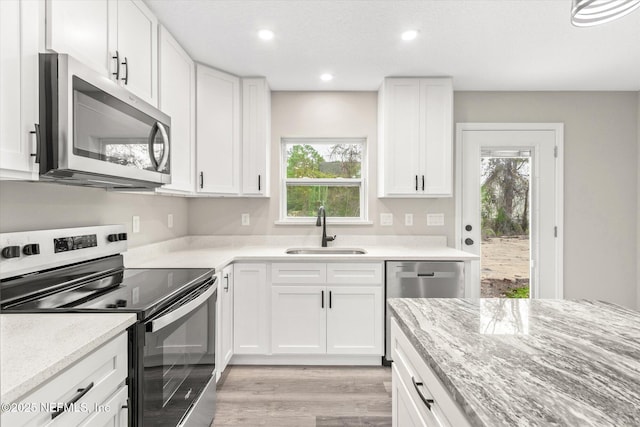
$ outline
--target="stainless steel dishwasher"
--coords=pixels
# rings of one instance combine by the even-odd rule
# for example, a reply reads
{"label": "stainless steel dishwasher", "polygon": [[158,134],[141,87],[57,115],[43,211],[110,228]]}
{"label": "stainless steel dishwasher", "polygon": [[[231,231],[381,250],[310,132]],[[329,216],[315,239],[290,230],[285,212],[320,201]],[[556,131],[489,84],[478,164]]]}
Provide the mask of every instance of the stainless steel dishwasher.
{"label": "stainless steel dishwasher", "polygon": [[[460,298],[465,296],[464,281],[464,262],[454,261],[387,261],[386,266],[386,298]],[[391,362],[390,329],[390,315],[387,305],[385,304],[386,323],[385,332],[385,356],[386,362]]]}

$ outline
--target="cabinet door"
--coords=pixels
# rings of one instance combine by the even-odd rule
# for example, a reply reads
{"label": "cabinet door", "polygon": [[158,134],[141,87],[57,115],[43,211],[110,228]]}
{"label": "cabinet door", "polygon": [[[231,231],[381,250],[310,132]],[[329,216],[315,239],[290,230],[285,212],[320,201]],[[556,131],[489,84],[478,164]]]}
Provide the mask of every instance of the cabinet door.
{"label": "cabinet door", "polygon": [[0,178],[13,179],[37,179],[37,172],[32,154],[35,153],[35,136],[30,133],[38,119],[38,35],[40,31],[38,23],[40,3],[15,0],[2,0],[0,4]]}
{"label": "cabinet door", "polygon": [[382,290],[381,286],[328,286],[327,335],[327,354],[335,354],[383,355],[383,311]]}
{"label": "cabinet door", "polygon": [[452,134],[453,98],[452,81],[448,78],[420,79],[420,102],[421,106],[420,131],[421,151],[419,157],[421,161],[421,182],[424,175],[424,188],[420,187],[423,194],[431,196],[451,196],[453,184],[452,150],[453,140]]}
{"label": "cabinet door", "polygon": [[385,79],[381,100],[383,111],[382,125],[383,150],[380,154],[382,165],[381,183],[384,189],[383,196],[397,196],[408,195],[415,196],[420,188],[420,136],[419,132],[420,120],[420,95],[418,79]]}
{"label": "cabinet door", "polygon": [[269,350],[269,290],[266,277],[266,264],[234,264],[233,291],[233,354],[267,354]]}
{"label": "cabinet door", "polygon": [[158,189],[159,192],[176,192],[193,193],[195,189],[195,68],[194,63],[188,55],[164,27],[159,28],[159,108],[171,117],[171,184]]}
{"label": "cabinet door", "polygon": [[157,19],[141,0],[117,0],[117,48],[120,54],[121,67],[120,82],[131,92],[153,105],[157,107]]}
{"label": "cabinet door", "polygon": [[116,48],[116,22],[117,6],[115,2],[108,0],[79,1],[75,0],[46,0],[46,48],[59,53],[66,53],[100,73],[106,76],[111,76],[112,68],[115,68],[115,61],[112,57]]}
{"label": "cabinet door", "polygon": [[326,352],[326,291],[325,286],[319,286],[309,285],[301,286],[273,285],[272,290],[272,354],[321,354]]}
{"label": "cabinet door", "polygon": [[240,101],[239,78],[201,65],[197,65],[196,69],[197,75],[197,105],[196,112],[197,116],[196,133],[198,181],[197,186],[198,192],[226,195],[235,195],[239,194],[240,134]]}
{"label": "cabinet door", "polygon": [[242,135],[242,195],[269,196],[270,137],[270,91],[265,78],[242,79],[242,126],[243,130]]}
{"label": "cabinet door", "polygon": [[218,373],[222,373],[228,364],[233,354],[233,270],[233,266],[227,266],[222,271],[222,279],[218,288],[221,302],[220,307],[221,312],[219,318],[220,319],[219,326],[219,350],[218,354],[220,355],[218,366]]}
{"label": "cabinet door", "polygon": [[406,386],[401,379],[395,364],[392,367],[392,427],[422,427],[434,424],[427,424],[427,422],[422,416],[411,396]]}
{"label": "cabinet door", "polygon": [[108,426],[109,427],[128,427],[128,387],[123,385],[116,393],[103,403],[99,405],[94,409],[97,411],[81,424],[78,426],[81,427]]}

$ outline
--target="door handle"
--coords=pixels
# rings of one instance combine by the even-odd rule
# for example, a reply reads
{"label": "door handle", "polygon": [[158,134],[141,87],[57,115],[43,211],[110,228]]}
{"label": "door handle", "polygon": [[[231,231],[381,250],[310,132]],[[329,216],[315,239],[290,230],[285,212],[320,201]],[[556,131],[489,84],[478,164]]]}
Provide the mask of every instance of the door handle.
{"label": "door handle", "polygon": [[415,175],[415,190],[418,191],[418,175]]}
{"label": "door handle", "polygon": [[466,245],[470,245],[469,246],[474,244],[474,241],[470,238],[466,238],[464,242],[465,242]]}
{"label": "door handle", "polygon": [[225,285],[224,289],[227,293],[228,292],[229,286],[229,276],[227,273],[224,277],[226,283],[226,287]]}
{"label": "door handle", "polygon": [[123,79],[122,78],[122,82],[123,80],[125,85],[129,85],[128,84],[129,66],[128,61],[126,56],[123,63],[121,64],[126,67],[125,71],[125,75]]}
{"label": "door handle", "polygon": [[204,175],[202,171],[200,173],[200,188],[203,189],[204,181]]}
{"label": "door handle", "polygon": [[115,56],[111,56],[113,57],[111,58],[116,60],[116,72],[111,74],[116,77],[114,78],[117,80],[121,79],[120,78],[120,64],[119,53],[116,49]]}
{"label": "door handle", "polygon": [[329,307],[331,310],[332,306],[332,291],[329,291]]}
{"label": "door handle", "polygon": [[261,176],[259,173],[258,178],[258,189],[260,192],[261,188]]}
{"label": "door handle", "polygon": [[422,191],[426,190],[425,189],[425,177],[426,176],[422,175]]}
{"label": "door handle", "polygon": [[[168,134],[163,124],[159,122],[156,122],[153,127],[150,134],[148,142],[149,157],[153,166],[156,171],[160,171],[164,169],[169,158],[169,151],[170,147]],[[153,148],[156,135],[159,130],[163,140],[163,153],[160,162],[156,159]]]}
{"label": "door handle", "polygon": [[325,309],[324,308],[324,290],[322,290],[321,293],[321,308]]}

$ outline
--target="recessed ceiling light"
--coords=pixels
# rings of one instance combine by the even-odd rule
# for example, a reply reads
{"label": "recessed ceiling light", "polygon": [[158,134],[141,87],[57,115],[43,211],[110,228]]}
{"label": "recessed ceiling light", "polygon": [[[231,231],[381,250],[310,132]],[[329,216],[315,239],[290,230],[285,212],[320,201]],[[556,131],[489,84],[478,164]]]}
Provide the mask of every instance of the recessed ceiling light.
{"label": "recessed ceiling light", "polygon": [[402,40],[406,41],[410,41],[415,39],[417,37],[418,33],[416,30],[410,30],[403,32],[401,36]]}
{"label": "recessed ceiling light", "polygon": [[325,73],[320,76],[320,78],[321,80],[327,82],[332,80],[334,76],[333,75],[328,73]]}
{"label": "recessed ceiling light", "polygon": [[273,31],[266,29],[262,29],[264,30],[260,30],[258,33],[259,38],[263,40],[271,40],[274,38],[274,34]]}

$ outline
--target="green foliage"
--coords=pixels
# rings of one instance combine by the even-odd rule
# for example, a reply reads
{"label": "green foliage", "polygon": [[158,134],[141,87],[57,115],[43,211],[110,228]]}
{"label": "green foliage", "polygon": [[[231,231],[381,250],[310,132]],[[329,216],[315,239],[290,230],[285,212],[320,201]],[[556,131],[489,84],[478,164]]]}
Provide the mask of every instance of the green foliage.
{"label": "green foliage", "polygon": [[[350,178],[361,178],[361,167],[362,147],[357,144],[338,144],[330,146],[327,155],[331,161],[327,161],[312,145],[304,144],[296,144],[289,147],[287,151],[287,178],[331,179]],[[360,186],[337,186],[289,184],[287,188],[287,215],[293,217],[316,217],[319,206],[325,205],[327,216],[342,217],[360,217]]]}
{"label": "green foliage", "polygon": [[515,288],[507,292],[505,295],[508,298],[529,298],[530,291],[529,290],[529,286],[524,286],[526,287]]}
{"label": "green foliage", "polygon": [[481,191],[481,220],[483,237],[499,235],[505,236],[529,234],[529,158],[482,158],[483,169]]}

